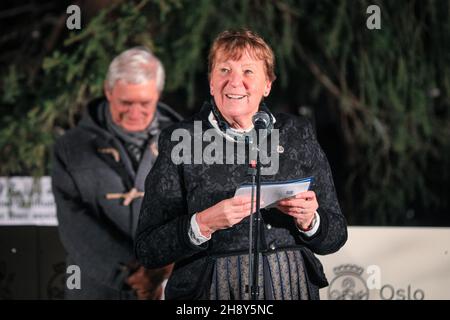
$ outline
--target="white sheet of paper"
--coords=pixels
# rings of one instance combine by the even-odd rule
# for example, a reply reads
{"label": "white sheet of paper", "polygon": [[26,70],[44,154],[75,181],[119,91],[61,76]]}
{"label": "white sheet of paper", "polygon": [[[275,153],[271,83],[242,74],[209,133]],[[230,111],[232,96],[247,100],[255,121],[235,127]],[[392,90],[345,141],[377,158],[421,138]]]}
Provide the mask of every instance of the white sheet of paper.
{"label": "white sheet of paper", "polygon": [[[312,178],[306,178],[297,180],[284,182],[266,183],[261,183],[261,201],[265,203],[261,205],[261,209],[275,204],[279,200],[291,197],[296,195],[302,192],[308,191]],[[251,185],[245,185],[237,188],[234,196],[251,196]],[[254,194],[256,198],[256,185],[254,190]]]}

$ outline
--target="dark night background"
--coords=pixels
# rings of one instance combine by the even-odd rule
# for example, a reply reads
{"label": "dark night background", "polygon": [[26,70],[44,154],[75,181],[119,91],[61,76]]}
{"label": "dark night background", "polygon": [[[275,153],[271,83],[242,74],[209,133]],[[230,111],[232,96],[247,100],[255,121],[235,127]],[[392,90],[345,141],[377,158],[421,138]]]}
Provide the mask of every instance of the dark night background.
{"label": "dark night background", "polygon": [[[378,1],[287,0],[275,1],[264,0],[196,1],[172,0],[150,1],[31,1],[3,1],[0,5],[0,74],[0,176],[44,176],[49,174],[50,162],[49,152],[55,138],[76,124],[87,102],[102,94],[102,83],[110,60],[124,49],[138,45],[148,46],[162,59],[166,70],[166,86],[162,99],[184,116],[192,115],[209,96],[207,76],[207,52],[214,37],[226,28],[248,27],[263,36],[275,51],[277,79],[267,103],[272,109],[309,117],[315,126],[318,138],[330,162],[341,206],[350,225],[386,226],[450,226],[449,199],[450,93],[450,2],[446,0]],[[55,236],[50,229],[18,228],[27,238],[54,243]],[[81,9],[81,30],[68,30],[66,7],[76,3]],[[370,30],[366,27],[367,7],[374,4],[381,8],[381,30]],[[0,258],[0,297],[8,298],[7,284],[9,280],[4,260]],[[2,250],[11,250],[8,244],[17,234],[2,226],[0,234]],[[45,298],[51,288],[39,294]]]}

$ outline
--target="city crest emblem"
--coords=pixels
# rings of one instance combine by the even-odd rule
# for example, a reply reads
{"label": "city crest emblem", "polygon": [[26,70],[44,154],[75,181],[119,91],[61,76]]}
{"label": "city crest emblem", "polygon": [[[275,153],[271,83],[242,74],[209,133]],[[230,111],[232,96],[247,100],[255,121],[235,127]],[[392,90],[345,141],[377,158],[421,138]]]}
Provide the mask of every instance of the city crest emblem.
{"label": "city crest emblem", "polygon": [[362,277],[363,271],[364,273],[364,268],[353,264],[344,264],[346,265],[341,265],[334,268],[333,269],[335,276],[331,282],[328,291],[328,299],[333,300],[369,300],[369,290],[366,284],[366,282]]}

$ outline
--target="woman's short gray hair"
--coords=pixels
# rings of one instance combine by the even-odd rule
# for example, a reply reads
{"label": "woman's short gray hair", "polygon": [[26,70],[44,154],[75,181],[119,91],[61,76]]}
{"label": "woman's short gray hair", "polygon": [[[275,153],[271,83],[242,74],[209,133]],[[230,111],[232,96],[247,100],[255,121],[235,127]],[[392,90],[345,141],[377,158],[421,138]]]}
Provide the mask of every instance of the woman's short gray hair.
{"label": "woman's short gray hair", "polygon": [[109,66],[105,82],[106,82],[106,89],[111,91],[115,85],[116,81],[121,80],[127,83],[138,84],[151,80],[156,80],[157,89],[161,93],[164,87],[165,77],[165,72],[161,61],[148,50],[144,47],[136,47],[127,50],[115,57]]}

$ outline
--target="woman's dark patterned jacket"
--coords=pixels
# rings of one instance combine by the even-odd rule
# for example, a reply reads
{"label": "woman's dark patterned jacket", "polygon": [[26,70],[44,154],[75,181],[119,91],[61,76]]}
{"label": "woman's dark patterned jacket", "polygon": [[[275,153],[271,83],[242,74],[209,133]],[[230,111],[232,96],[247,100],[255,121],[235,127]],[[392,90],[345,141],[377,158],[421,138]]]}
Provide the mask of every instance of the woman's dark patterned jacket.
{"label": "woman's dark patterned jacket", "polygon": [[[146,179],[145,194],[141,209],[135,243],[136,255],[142,264],[150,268],[157,268],[176,261],[174,270],[166,288],[166,299],[204,299],[208,297],[214,256],[248,253],[248,217],[229,229],[215,232],[210,240],[199,246],[194,245],[190,240],[188,232],[192,215],[214,205],[220,201],[233,196],[236,189],[239,185],[250,181],[247,171],[248,166],[243,164],[174,164],[171,158],[172,149],[179,143],[178,139],[171,140],[172,133],[175,129],[186,128],[193,138],[194,121],[202,121],[203,131],[212,127],[207,118],[210,113],[210,105],[206,103],[200,112],[191,118],[168,128],[160,134],[160,153],[156,162]],[[315,137],[312,127],[306,120],[288,114],[277,114],[274,129],[279,129],[279,141],[284,150],[279,156],[279,171],[274,175],[262,176],[261,181],[281,181],[309,177],[313,177],[313,182],[309,189],[316,192],[319,205],[320,229],[311,239],[303,235],[296,228],[292,217],[281,213],[276,209],[262,210],[264,225],[261,240],[263,251],[292,249],[301,251],[305,264],[310,285],[321,288],[328,285],[320,262],[313,253],[324,255],[336,252],[346,242],[347,236],[346,222],[338,203],[329,164]],[[211,142],[203,142],[203,150]]]}

